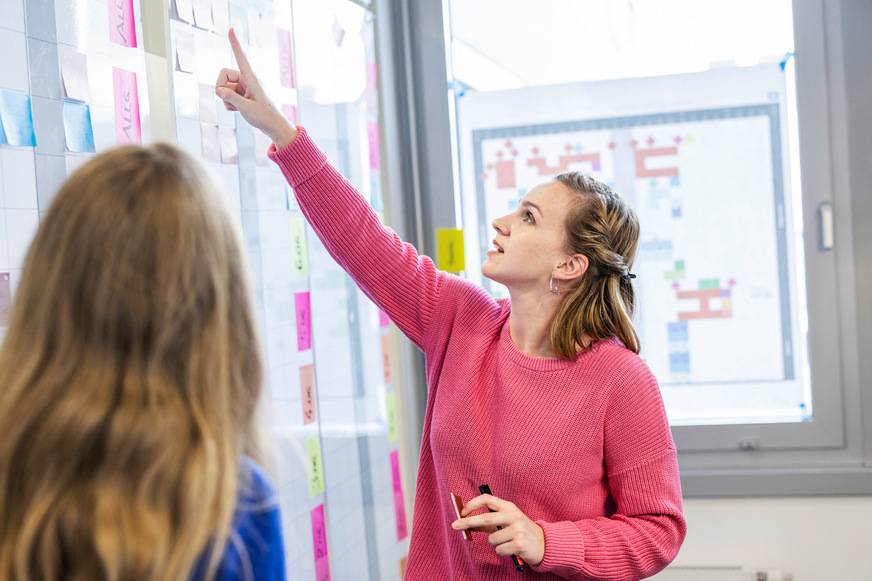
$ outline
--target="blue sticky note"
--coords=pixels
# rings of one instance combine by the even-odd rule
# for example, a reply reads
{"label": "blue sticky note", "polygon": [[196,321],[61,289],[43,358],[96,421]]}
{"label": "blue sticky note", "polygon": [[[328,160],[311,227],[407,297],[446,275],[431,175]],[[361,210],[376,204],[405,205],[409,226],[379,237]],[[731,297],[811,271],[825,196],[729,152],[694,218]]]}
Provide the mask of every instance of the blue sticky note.
{"label": "blue sticky note", "polygon": [[72,152],[95,152],[95,148],[93,131],[90,114],[89,106],[84,103],[65,101],[63,103],[63,119],[66,148]]}
{"label": "blue sticky note", "polygon": [[0,90],[0,118],[5,134],[5,139],[8,144],[21,147],[36,147],[36,141],[33,129],[32,108],[29,94]]}
{"label": "blue sticky note", "polygon": [[7,144],[7,140],[6,140],[4,128],[3,129],[2,117],[0,117],[0,145],[5,144]]}

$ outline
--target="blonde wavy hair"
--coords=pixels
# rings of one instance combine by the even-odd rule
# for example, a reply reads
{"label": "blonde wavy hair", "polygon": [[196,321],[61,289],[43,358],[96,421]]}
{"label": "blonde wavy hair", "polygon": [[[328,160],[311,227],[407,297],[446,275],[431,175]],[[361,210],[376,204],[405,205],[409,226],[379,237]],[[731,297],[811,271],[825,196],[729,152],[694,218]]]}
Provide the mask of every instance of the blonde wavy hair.
{"label": "blonde wavy hair", "polygon": [[123,147],[95,157],[75,173],[58,193],[29,250],[0,354],[0,581],[187,579],[199,558],[206,558],[208,578],[216,573],[237,502],[241,454],[257,455],[254,414],[261,389],[262,369],[246,271],[238,234],[219,189],[196,160],[173,146],[162,144],[146,147]]}
{"label": "blonde wavy hair", "polygon": [[636,301],[630,271],[637,251],[640,229],[637,216],[628,203],[605,184],[580,172],[564,172],[554,179],[579,194],[568,215],[565,226],[567,250],[571,254],[581,254],[588,258],[588,267],[580,282],[571,288],[562,300],[550,329],[550,336],[555,353],[561,358],[574,358],[579,350],[587,351],[594,342],[616,336],[627,348],[638,354],[641,348],[639,337],[632,322]]}

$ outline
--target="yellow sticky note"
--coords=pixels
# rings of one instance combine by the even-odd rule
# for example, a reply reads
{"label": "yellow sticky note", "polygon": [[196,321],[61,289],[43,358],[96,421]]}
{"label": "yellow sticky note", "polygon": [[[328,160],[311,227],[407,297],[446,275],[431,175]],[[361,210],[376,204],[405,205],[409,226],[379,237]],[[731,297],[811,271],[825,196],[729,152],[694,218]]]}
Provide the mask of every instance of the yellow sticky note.
{"label": "yellow sticky note", "polygon": [[325,488],[322,459],[320,447],[319,436],[313,436],[306,439],[305,444],[307,460],[306,469],[309,493],[310,498],[318,495],[324,492]]}
{"label": "yellow sticky note", "polygon": [[292,248],[292,261],[293,275],[297,277],[307,277],[309,273],[309,269],[307,253],[305,225],[304,221],[302,217],[290,217],[290,229]]}
{"label": "yellow sticky note", "polygon": [[388,427],[387,436],[389,442],[394,442],[398,439],[397,426],[396,399],[396,392],[391,392],[386,394],[387,426]]}
{"label": "yellow sticky note", "polygon": [[437,230],[437,265],[439,269],[449,272],[459,272],[465,270],[465,264],[463,234],[462,230],[450,228],[441,228]]}

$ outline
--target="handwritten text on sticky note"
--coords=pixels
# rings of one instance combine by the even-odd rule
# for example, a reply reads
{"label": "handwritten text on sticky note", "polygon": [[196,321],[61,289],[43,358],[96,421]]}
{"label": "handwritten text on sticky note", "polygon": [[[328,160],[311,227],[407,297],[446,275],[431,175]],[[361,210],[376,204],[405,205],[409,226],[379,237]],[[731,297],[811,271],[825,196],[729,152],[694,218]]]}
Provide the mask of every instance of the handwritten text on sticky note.
{"label": "handwritten text on sticky note", "polygon": [[387,424],[388,429],[387,434],[388,442],[394,442],[398,439],[397,420],[396,397],[396,392],[388,392],[385,398],[386,402]]}
{"label": "handwritten text on sticky note", "polygon": [[403,540],[407,535],[407,527],[403,491],[399,463],[398,450],[393,450],[390,455],[393,485],[394,498],[397,533],[397,540]]}
{"label": "handwritten text on sticky note", "polygon": [[293,275],[297,277],[307,277],[309,273],[309,269],[307,252],[305,223],[301,216],[290,217],[290,230],[292,250],[292,267]]}
{"label": "handwritten text on sticky note", "polygon": [[314,365],[310,364],[300,368],[301,393],[302,401],[303,417],[304,425],[316,421],[315,389]]}
{"label": "handwritten text on sticky note", "polygon": [[311,333],[310,292],[295,293],[295,300],[296,322],[298,351],[304,351],[310,349],[312,340]]}
{"label": "handwritten text on sticky note", "polygon": [[306,468],[309,494],[310,498],[315,496],[324,492],[325,486],[319,436],[315,435],[306,439],[305,445],[307,461]]}
{"label": "handwritten text on sticky note", "polygon": [[136,73],[115,67],[113,67],[113,79],[115,114],[116,140],[118,144],[140,144],[142,140]]}
{"label": "handwritten text on sticky note", "polygon": [[463,231],[451,228],[439,228],[437,231],[437,264],[439,269],[449,272],[459,272],[465,270],[465,261],[464,250]]}
{"label": "handwritten text on sticky note", "polygon": [[109,22],[109,34],[111,42],[127,47],[137,47],[135,28],[133,0],[108,0]]}

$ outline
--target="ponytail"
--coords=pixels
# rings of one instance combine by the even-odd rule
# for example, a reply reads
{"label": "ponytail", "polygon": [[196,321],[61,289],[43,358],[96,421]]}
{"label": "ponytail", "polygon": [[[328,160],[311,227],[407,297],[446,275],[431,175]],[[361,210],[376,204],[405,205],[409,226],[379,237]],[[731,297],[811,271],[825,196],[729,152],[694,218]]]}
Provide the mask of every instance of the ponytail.
{"label": "ponytail", "polygon": [[569,290],[559,307],[550,329],[550,335],[554,351],[560,358],[574,358],[579,351],[588,351],[594,342],[614,337],[618,338],[627,348],[638,354],[641,349],[639,337],[632,322],[635,306],[635,296],[630,269],[638,247],[639,224],[635,213],[626,201],[604,184],[579,172],[568,172],[558,175],[555,179],[579,194],[578,203],[570,211],[566,223],[566,246],[570,254],[581,254],[588,258],[588,267],[578,284]]}

